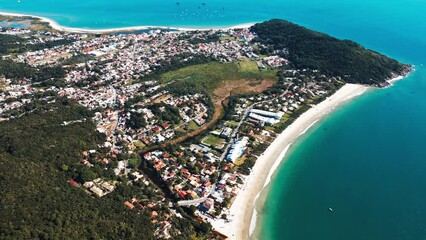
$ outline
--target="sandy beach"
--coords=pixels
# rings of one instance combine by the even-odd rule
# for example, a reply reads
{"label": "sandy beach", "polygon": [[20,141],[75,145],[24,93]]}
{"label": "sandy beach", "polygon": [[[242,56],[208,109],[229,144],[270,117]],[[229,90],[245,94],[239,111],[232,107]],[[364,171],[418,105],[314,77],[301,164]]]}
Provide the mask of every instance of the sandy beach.
{"label": "sandy beach", "polygon": [[[221,219],[215,220],[211,222],[215,230],[227,236],[231,239],[247,239],[256,237],[255,231],[257,218],[256,209],[256,202],[263,201],[267,193],[269,184],[273,178],[274,174],[281,164],[288,150],[293,142],[317,122],[323,118],[329,113],[347,101],[366,92],[370,87],[362,85],[352,84],[346,84],[334,94],[304,113],[282,133],[273,142],[267,149],[258,159],[250,174],[246,179],[242,188],[239,192],[229,211],[228,217],[231,222],[226,222]],[[225,30],[239,28],[249,28],[256,23],[249,23],[228,27],[196,28],[165,27],[163,26],[139,26],[118,28],[100,29],[93,29],[75,28],[62,26],[52,19],[31,15],[0,12],[0,15],[8,16],[29,17],[37,18],[49,24],[52,28],[60,31],[76,33],[100,33],[127,32],[142,30],[152,30],[157,29],[183,31],[218,29]],[[388,81],[391,85],[406,76],[399,76]]]}
{"label": "sandy beach", "polygon": [[252,26],[257,23],[251,23],[239,24],[234,26],[228,27],[214,27],[198,28],[176,27],[154,26],[138,26],[117,28],[97,29],[90,29],[80,28],[66,27],[61,25],[55,21],[51,19],[43,17],[33,15],[4,12],[0,12],[0,15],[6,16],[25,17],[30,17],[37,18],[44,22],[48,23],[50,27],[59,31],[74,33],[86,33],[99,34],[119,32],[129,32],[143,30],[155,30],[159,29],[164,30],[187,31],[204,30],[213,30],[211,29],[220,30],[224,30],[242,28],[248,28]]}
{"label": "sandy beach", "polygon": [[238,194],[230,209],[230,222],[226,223],[222,220],[217,220],[212,223],[213,227],[219,232],[227,236],[231,239],[243,240],[248,239],[253,232],[256,225],[255,223],[256,219],[255,204],[261,192],[267,194],[261,191],[269,184],[276,170],[280,165],[286,153],[290,146],[299,136],[303,134],[313,125],[334,109],[343,103],[361,94],[371,88],[363,85],[351,84],[346,84],[334,94],[301,115],[297,120],[281,133],[259,158],[252,170],[252,172],[246,180],[244,185]]}

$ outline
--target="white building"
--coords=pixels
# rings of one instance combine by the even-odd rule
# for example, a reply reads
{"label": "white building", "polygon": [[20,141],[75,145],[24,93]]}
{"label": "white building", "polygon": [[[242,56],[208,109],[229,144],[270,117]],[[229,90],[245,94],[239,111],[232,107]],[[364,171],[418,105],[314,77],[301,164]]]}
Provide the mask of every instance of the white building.
{"label": "white building", "polygon": [[279,123],[280,120],[278,119],[267,117],[262,116],[254,113],[250,113],[249,116],[251,118],[262,122],[266,124],[271,125],[278,123]]}
{"label": "white building", "polygon": [[277,119],[281,119],[281,117],[285,114],[282,112],[274,112],[266,111],[257,109],[253,109],[249,111],[252,113],[253,113],[261,115],[268,117],[272,117]]}
{"label": "white building", "polygon": [[226,157],[226,160],[233,162],[238,158],[241,157],[245,150],[249,139],[248,137],[243,137],[242,139],[238,140],[233,144]]}

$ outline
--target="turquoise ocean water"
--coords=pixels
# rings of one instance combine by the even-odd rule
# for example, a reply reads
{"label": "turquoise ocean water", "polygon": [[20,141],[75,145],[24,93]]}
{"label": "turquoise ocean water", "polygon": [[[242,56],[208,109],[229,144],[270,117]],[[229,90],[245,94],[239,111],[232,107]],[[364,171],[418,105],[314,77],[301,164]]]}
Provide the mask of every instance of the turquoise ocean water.
{"label": "turquoise ocean water", "polygon": [[[331,240],[362,239],[381,240],[426,239],[426,67],[419,66],[426,63],[426,0],[284,0],[236,0],[232,1],[216,0],[194,0],[123,1],[101,0],[22,0],[18,1],[0,0],[0,11],[32,14],[52,18],[64,26],[90,28],[108,28],[147,25],[185,27],[231,26],[236,24],[266,20],[272,18],[283,18],[338,37],[354,40],[368,47],[405,62],[417,64],[417,71],[408,78],[396,83],[394,87],[383,90],[374,90],[345,105],[314,126],[291,147],[287,159],[275,176],[259,222],[261,239],[318,240]],[[329,206],[335,210],[331,214],[328,210]]]}

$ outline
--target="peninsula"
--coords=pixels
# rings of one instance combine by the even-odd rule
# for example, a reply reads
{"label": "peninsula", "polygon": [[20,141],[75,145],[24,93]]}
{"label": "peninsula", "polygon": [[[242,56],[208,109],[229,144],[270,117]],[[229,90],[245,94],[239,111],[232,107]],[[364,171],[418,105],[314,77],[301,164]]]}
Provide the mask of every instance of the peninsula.
{"label": "peninsula", "polygon": [[[189,29],[149,29],[145,32],[77,32],[47,25],[37,29],[31,28],[31,22],[21,28],[6,26],[0,28],[0,181],[0,238],[143,239],[245,239],[249,237],[255,201],[261,194],[291,143],[309,127],[343,102],[365,92],[368,88],[389,86],[389,80],[406,76],[413,68],[347,40],[340,40],[286,21],[275,19],[248,27],[203,30]],[[8,16],[6,22],[24,21]]]}

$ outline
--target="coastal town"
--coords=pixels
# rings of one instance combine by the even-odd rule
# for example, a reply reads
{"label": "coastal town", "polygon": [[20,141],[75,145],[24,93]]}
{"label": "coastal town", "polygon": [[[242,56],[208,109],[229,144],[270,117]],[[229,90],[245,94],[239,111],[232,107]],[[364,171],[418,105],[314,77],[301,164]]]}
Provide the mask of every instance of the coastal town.
{"label": "coastal town", "polygon": [[[249,186],[252,169],[275,139],[302,114],[340,89],[346,83],[342,78],[329,76],[316,69],[296,69],[287,58],[288,48],[271,51],[269,46],[259,42],[256,35],[247,28],[196,31],[150,30],[138,32],[98,34],[51,31],[35,31],[8,27],[0,29],[0,35],[20,39],[14,52],[2,53],[1,59],[11,64],[29,69],[44,69],[48,77],[38,77],[37,72],[30,75],[18,76],[0,75],[0,121],[13,121],[58,101],[73,101],[88,110],[88,117],[66,121],[58,124],[63,127],[90,121],[96,125],[97,132],[104,135],[104,142],[96,148],[81,152],[81,160],[75,163],[76,172],[71,177],[63,180],[72,188],[77,188],[96,198],[106,198],[122,184],[136,187],[139,192],[117,203],[123,206],[123,211],[138,211],[149,216],[156,230],[156,238],[171,239],[180,233],[174,229],[175,219],[183,217],[180,209],[193,218],[213,226],[212,239],[231,237],[222,228],[236,220],[236,214],[231,211],[234,203],[241,192]],[[246,82],[230,88],[225,97],[218,96],[222,84],[210,85],[196,82],[195,73],[188,70],[192,66],[202,66],[205,72],[213,65],[235,67],[236,75]],[[251,90],[267,81],[274,82],[259,91]],[[206,82],[226,81],[219,79],[202,79]],[[72,166],[62,166],[66,172]],[[264,75],[273,77],[269,79],[261,79]],[[215,69],[215,74],[222,74]]]}

